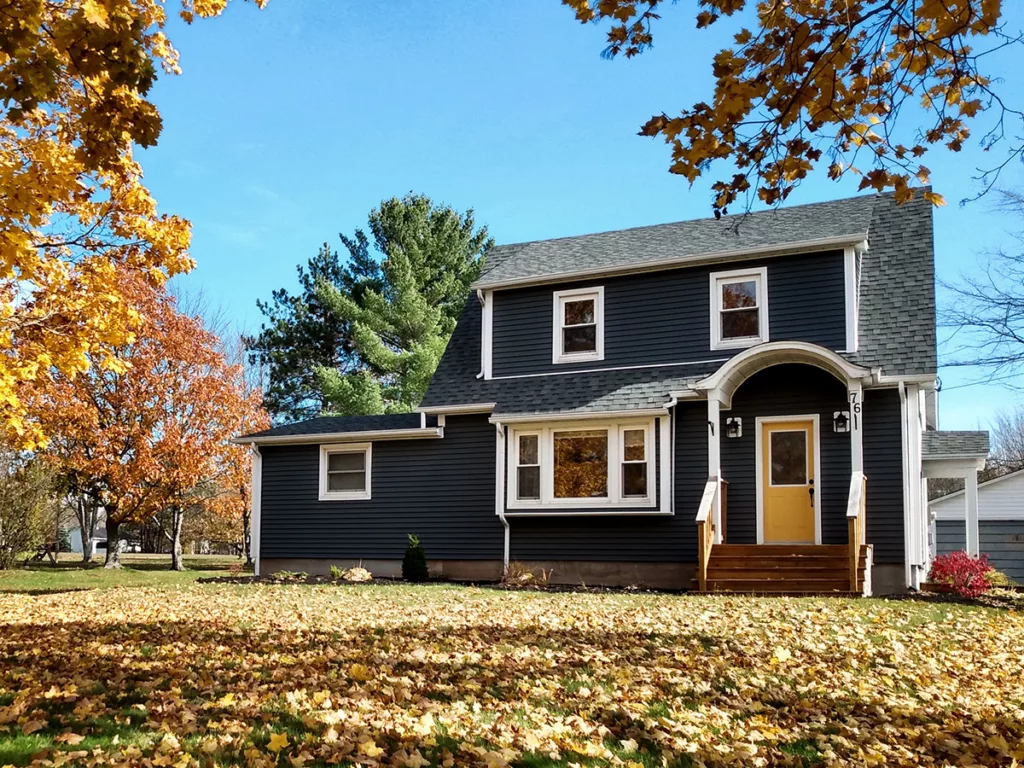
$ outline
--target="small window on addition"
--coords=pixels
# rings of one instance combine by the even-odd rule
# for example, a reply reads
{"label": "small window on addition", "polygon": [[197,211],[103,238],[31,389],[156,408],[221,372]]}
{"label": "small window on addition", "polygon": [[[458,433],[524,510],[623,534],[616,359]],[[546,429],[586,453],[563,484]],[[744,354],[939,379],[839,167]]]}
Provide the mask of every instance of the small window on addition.
{"label": "small window on addition", "polygon": [[560,291],[554,292],[554,320],[553,363],[578,362],[592,360],[602,360],[604,356],[603,287]]}
{"label": "small window on addition", "polygon": [[320,446],[320,501],[366,499],[370,499],[371,467],[371,446],[366,444]]}
{"label": "small window on addition", "polygon": [[711,349],[723,349],[748,347],[768,340],[767,276],[765,267],[751,270],[738,270],[711,274]]}
{"label": "small window on addition", "polygon": [[541,495],[540,483],[541,479],[540,454],[540,434],[518,434],[517,438],[518,442],[516,479],[517,485],[517,500],[539,500]]}

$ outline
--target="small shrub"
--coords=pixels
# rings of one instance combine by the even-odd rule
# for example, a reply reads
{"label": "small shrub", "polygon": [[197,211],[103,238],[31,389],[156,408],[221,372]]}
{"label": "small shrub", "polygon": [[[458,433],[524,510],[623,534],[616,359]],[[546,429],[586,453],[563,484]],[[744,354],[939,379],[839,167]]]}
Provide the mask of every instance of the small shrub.
{"label": "small shrub", "polygon": [[284,570],[272,573],[271,578],[277,581],[284,581],[288,582],[295,581],[304,581],[308,578],[308,574],[305,572],[295,572]]}
{"label": "small shrub", "polygon": [[331,564],[330,569],[330,575],[332,579],[340,580],[344,578],[345,569],[339,567]]}
{"label": "small shrub", "polygon": [[402,575],[405,580],[415,582],[427,581],[429,577],[427,558],[418,536],[414,534],[408,534],[408,545],[404,555],[402,566]]}
{"label": "small shrub", "polygon": [[976,559],[962,550],[943,555],[937,556],[932,563],[929,576],[930,580],[937,583],[949,585],[955,593],[963,597],[974,598],[986,593],[991,585],[988,579],[988,574],[994,570],[987,560],[986,554]]}
{"label": "small shrub", "polygon": [[550,577],[553,571],[541,569],[537,572],[533,571],[523,564],[517,561],[509,562],[507,570],[502,579],[502,584],[517,586],[534,586],[542,588],[547,586]]}
{"label": "small shrub", "polygon": [[991,587],[1011,587],[1016,585],[1016,583],[1004,573],[993,568],[986,574],[985,578]]}
{"label": "small shrub", "polygon": [[366,569],[360,566],[359,566],[344,570],[341,577],[344,581],[357,583],[368,582],[372,580],[372,574]]}

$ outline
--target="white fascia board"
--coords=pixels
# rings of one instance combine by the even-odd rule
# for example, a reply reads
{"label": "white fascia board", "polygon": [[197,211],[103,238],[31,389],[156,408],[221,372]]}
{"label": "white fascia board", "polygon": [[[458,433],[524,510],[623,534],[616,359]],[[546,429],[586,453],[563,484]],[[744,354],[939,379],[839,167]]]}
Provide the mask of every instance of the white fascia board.
{"label": "white fascia board", "polygon": [[568,412],[530,414],[502,414],[494,416],[488,421],[492,423],[513,424],[525,424],[539,422],[570,422],[582,420],[605,419],[627,419],[635,417],[656,417],[666,415],[668,411],[667,408],[608,411]]}
{"label": "white fascia board", "polygon": [[865,234],[861,233],[759,247],[693,254],[637,263],[570,271],[545,275],[532,276],[488,283],[484,282],[473,283],[471,289],[490,290],[546,284],[582,279],[657,271],[683,266],[760,258],[767,256],[781,256],[860,244],[865,240]]}
{"label": "white fascia board", "polygon": [[475,404],[466,404],[420,407],[413,410],[416,412],[431,415],[438,415],[442,414],[449,415],[492,413],[497,403],[477,403]]}
{"label": "white fascia board", "polygon": [[337,442],[382,441],[396,440],[443,438],[443,427],[423,429],[417,428],[412,429],[310,434],[232,438],[231,443],[246,445],[250,444],[263,445],[309,444],[317,444]]}

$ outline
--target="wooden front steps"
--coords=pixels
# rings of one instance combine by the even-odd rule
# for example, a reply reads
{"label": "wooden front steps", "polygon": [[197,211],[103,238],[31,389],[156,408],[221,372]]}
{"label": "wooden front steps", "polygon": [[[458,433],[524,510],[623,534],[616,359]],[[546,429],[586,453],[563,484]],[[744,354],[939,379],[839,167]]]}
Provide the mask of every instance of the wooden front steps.
{"label": "wooden front steps", "polygon": [[719,544],[711,549],[707,574],[707,591],[764,594],[811,594],[862,595],[867,561],[867,547],[861,547],[856,590],[850,590],[850,574],[849,551],[846,545],[753,545]]}

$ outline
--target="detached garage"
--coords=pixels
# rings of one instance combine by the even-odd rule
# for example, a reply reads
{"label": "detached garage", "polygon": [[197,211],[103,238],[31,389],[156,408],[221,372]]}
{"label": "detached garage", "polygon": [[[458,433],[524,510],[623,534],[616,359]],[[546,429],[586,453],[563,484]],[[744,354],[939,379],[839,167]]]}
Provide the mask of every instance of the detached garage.
{"label": "detached garage", "polygon": [[[988,555],[989,563],[1019,583],[1024,583],[1024,469],[978,485],[978,507],[980,551]],[[965,491],[958,491],[930,502],[932,524],[930,541],[933,553],[942,554],[965,549],[966,538]]]}

